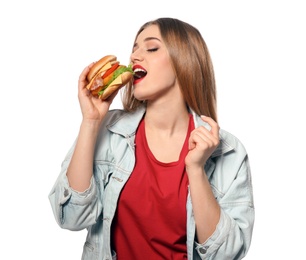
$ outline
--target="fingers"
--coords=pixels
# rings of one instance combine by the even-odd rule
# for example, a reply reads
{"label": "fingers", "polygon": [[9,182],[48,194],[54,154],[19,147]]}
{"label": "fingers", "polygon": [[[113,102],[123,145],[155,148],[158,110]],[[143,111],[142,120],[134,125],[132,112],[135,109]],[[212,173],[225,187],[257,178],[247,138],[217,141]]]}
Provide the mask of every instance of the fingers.
{"label": "fingers", "polygon": [[194,149],[197,145],[202,147],[202,149],[211,148],[215,148],[218,146],[219,142],[219,131],[220,127],[219,126],[212,118],[204,116],[201,116],[202,120],[207,123],[211,126],[210,130],[203,126],[201,126],[193,130],[190,137],[189,142],[189,149]]}
{"label": "fingers", "polygon": [[203,126],[202,126],[200,127],[199,127],[192,132],[192,139],[191,137],[192,142],[200,146],[202,146],[202,148],[206,148],[204,147],[211,148],[216,147],[219,143],[219,136],[214,136],[211,131],[207,129]]}
{"label": "fingers", "polygon": [[78,82],[79,90],[80,91],[84,89],[88,83],[87,79],[87,75],[90,70],[91,67],[93,66],[94,62],[92,63],[83,69],[82,73],[80,74]]}
{"label": "fingers", "polygon": [[219,132],[220,128],[219,126],[212,118],[202,115],[201,118],[204,122],[208,123],[211,127],[211,130],[210,131],[213,136],[219,138]]}

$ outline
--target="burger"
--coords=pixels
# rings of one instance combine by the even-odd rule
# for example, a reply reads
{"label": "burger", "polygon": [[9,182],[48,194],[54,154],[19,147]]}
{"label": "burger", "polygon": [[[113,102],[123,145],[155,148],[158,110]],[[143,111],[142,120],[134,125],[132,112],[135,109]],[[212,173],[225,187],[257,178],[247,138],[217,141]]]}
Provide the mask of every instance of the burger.
{"label": "burger", "polygon": [[110,95],[128,83],[132,78],[134,73],[131,65],[127,66],[123,65],[118,61],[116,56],[112,55],[107,55],[102,58],[95,63],[91,68],[87,76],[88,83],[86,87],[89,90],[93,96],[103,100],[107,99]]}

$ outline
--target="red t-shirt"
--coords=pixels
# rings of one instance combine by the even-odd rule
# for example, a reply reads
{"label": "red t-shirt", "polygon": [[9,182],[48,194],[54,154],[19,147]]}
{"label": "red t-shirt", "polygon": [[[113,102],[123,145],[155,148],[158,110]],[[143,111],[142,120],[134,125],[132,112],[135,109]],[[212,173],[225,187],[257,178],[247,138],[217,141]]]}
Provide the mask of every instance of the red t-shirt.
{"label": "red t-shirt", "polygon": [[186,204],[188,184],[188,178],[186,173],[184,160],[188,150],[188,140],[190,133],[194,128],[192,116],[190,114],[190,121],[187,135],[181,151],[179,160],[175,162],[165,163],[158,161],[149,149],[145,134],[144,120],[141,121],[136,134],[136,165],[119,198],[117,210],[112,225],[112,245],[117,254],[117,259],[121,260],[154,259],[176,259],[178,260],[187,259],[186,234]]}

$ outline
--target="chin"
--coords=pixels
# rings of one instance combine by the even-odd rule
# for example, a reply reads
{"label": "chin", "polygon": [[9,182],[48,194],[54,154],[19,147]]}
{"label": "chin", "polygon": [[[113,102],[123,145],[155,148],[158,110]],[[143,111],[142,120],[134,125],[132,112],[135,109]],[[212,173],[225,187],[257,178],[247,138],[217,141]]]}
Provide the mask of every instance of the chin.
{"label": "chin", "polygon": [[140,89],[136,87],[136,89],[134,86],[134,90],[133,94],[135,98],[139,101],[146,101],[148,97],[149,96],[145,93],[142,93],[144,92],[140,90],[142,89]]}
{"label": "chin", "polygon": [[147,101],[147,99],[143,97],[140,97],[136,95],[134,95],[135,99],[139,101],[143,102]]}

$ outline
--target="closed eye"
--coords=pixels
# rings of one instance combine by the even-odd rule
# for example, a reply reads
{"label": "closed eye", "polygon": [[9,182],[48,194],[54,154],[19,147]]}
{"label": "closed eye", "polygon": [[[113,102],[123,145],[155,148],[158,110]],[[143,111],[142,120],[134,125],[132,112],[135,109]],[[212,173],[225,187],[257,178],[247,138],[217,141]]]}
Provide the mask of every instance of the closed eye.
{"label": "closed eye", "polygon": [[159,49],[157,48],[151,48],[153,49],[149,49],[146,51],[151,52],[155,52]]}

